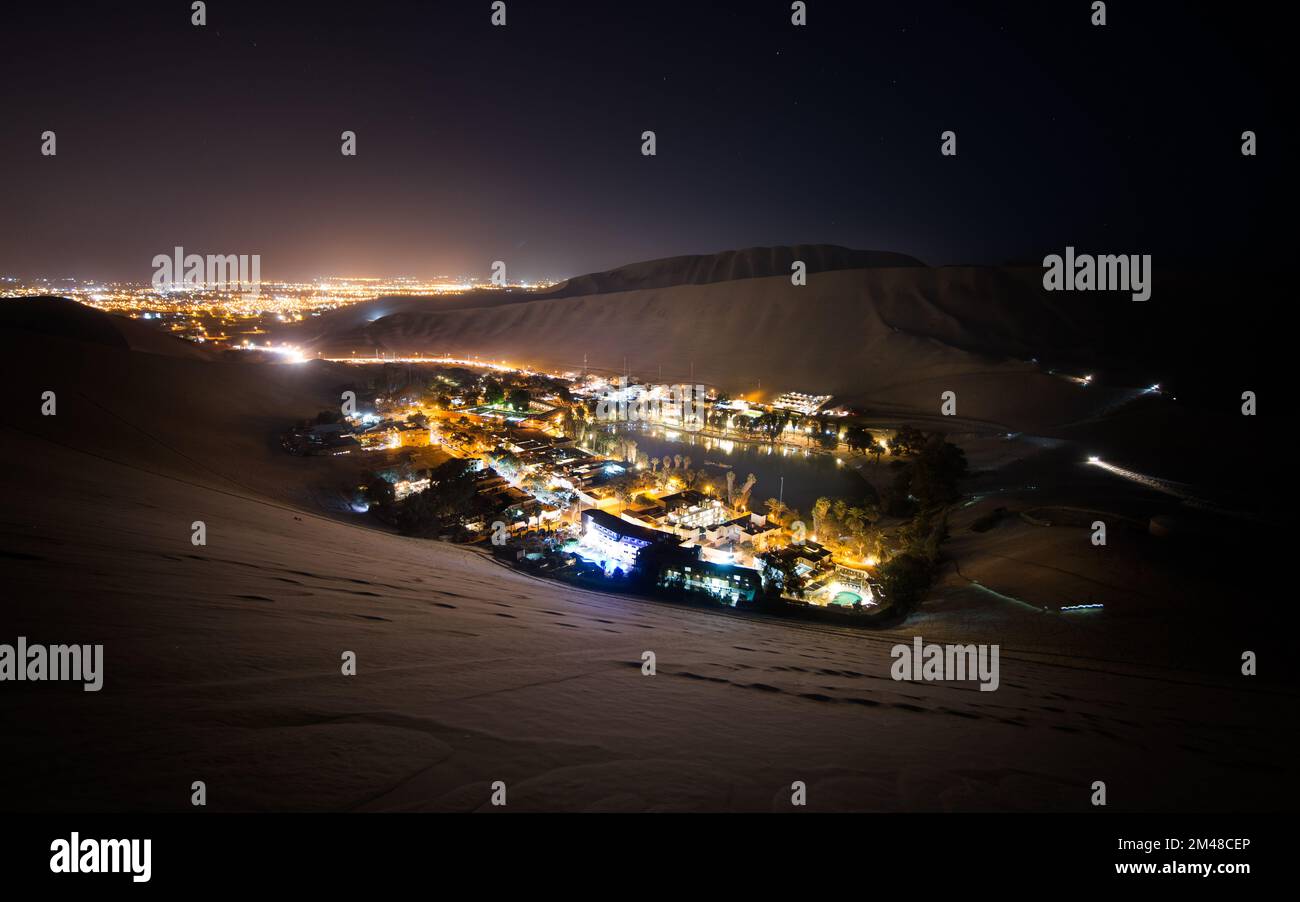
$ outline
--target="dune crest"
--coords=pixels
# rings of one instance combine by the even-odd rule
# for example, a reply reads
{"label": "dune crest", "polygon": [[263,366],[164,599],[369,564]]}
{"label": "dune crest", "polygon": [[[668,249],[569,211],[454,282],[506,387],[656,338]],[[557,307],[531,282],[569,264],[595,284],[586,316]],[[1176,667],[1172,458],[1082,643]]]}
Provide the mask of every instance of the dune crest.
{"label": "dune crest", "polygon": [[[299,340],[312,352],[326,356],[442,354],[493,359],[563,371],[628,372],[646,381],[695,381],[735,394],[770,394],[790,390],[834,395],[840,400],[918,416],[936,415],[943,391],[957,391],[961,418],[1017,429],[1044,428],[1088,415],[1105,393],[1099,390],[1084,398],[1068,384],[1039,372],[1030,357],[1085,355],[1090,338],[1104,331],[1100,304],[1083,305],[1046,293],[1034,268],[928,267],[905,255],[822,246],[796,246],[651,261],[575,278],[548,292],[481,292],[456,298],[384,298],[320,318]],[[789,260],[808,262],[807,285],[791,284]]]}

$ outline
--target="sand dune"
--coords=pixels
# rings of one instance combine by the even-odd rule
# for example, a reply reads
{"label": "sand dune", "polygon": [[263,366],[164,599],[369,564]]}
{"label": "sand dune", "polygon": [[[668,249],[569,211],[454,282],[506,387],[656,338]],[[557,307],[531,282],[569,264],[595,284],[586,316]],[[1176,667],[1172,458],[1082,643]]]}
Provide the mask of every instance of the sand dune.
{"label": "sand dune", "polygon": [[79,304],[71,303],[63,298],[50,296],[18,299],[0,299],[0,328],[9,331],[16,338],[24,333],[73,340],[88,344],[200,360],[211,360],[214,355],[200,346],[168,334],[149,324],[122,317],[108,316]]}
{"label": "sand dune", "polygon": [[[380,299],[324,318],[299,332],[299,341],[325,356],[432,353],[500,359],[564,370],[628,371],[645,380],[696,381],[735,393],[773,394],[788,390],[830,394],[887,412],[935,416],[944,391],[956,391],[960,416],[998,428],[1043,430],[1095,414],[1118,396],[1101,387],[1084,394],[1076,385],[1042,373],[1029,357],[1083,357],[1104,328],[1107,305],[1043,293],[1037,271],[970,267],[928,268],[909,258],[832,248],[768,248],[750,252],[656,261],[575,279],[546,294],[480,294],[458,299]],[[785,260],[797,253],[811,258],[808,285],[792,286]]]}
{"label": "sand dune", "polygon": [[[13,751],[4,806],[185,810],[191,780],[206,780],[213,809],[475,810],[485,808],[491,781],[506,780],[514,810],[785,810],[791,781],[805,780],[815,810],[1086,809],[1090,780],[1109,777],[1115,808],[1275,806],[1271,737],[1262,727],[1282,698],[1143,667],[1133,676],[1062,656],[1004,653],[1000,691],[893,682],[888,648],[912,634],[882,635],[744,619],[569,590],[523,577],[467,551],[357,529],[105,462],[24,437],[8,444],[19,481],[19,521],[6,517],[3,540],[11,572],[6,628],[20,635],[106,645],[106,683],[98,695],[65,686],[8,687],[0,699]],[[211,539],[204,549],[189,545],[189,520],[205,518]],[[341,677],[338,657],[346,649],[358,654],[359,675]],[[659,673],[643,677],[638,666],[643,650],[657,653]],[[60,474],[39,493],[39,472]]]}
{"label": "sand dune", "polygon": [[852,269],[922,267],[922,262],[906,254],[852,249],[830,245],[799,245],[788,247],[761,247],[710,254],[673,257],[622,266],[608,271],[571,278],[543,294],[552,298],[731,281],[778,276],[790,277],[794,261],[802,261],[809,272],[818,273]]}
{"label": "sand dune", "polygon": [[[50,379],[49,360],[59,361],[60,415],[41,418],[34,403],[20,404],[5,428],[2,458],[10,486],[0,526],[6,581],[4,637],[105,644],[106,682],[98,694],[67,684],[8,684],[0,694],[8,751],[1,797],[5,808],[187,810],[191,781],[206,780],[212,810],[485,810],[492,780],[507,782],[510,810],[788,810],[791,781],[807,783],[811,810],[1087,810],[1090,783],[1105,778],[1116,810],[1279,808],[1277,712],[1294,704],[1294,696],[1274,686],[1242,688],[1226,666],[1218,676],[1191,674],[1139,659],[1112,661],[1074,653],[1056,638],[1006,644],[999,691],[890,680],[890,647],[916,635],[916,625],[880,634],[740,617],[578,591],[513,572],[470,550],[394,536],[302,508],[292,488],[312,462],[275,456],[267,429],[314,407],[336,376],[326,367],[190,361],[0,329],[6,380],[20,398]],[[989,616],[1009,619],[991,606],[958,622],[924,621],[926,639],[957,641]],[[358,676],[338,672],[344,649],[358,653]],[[190,544],[190,522],[207,522],[208,545]],[[657,654],[658,675],[641,675],[641,654]]]}

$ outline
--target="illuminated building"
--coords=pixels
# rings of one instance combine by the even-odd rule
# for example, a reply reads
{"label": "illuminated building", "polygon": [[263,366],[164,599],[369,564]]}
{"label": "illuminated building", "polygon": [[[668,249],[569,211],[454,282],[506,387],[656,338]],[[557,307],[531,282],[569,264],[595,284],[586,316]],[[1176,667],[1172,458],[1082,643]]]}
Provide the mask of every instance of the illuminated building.
{"label": "illuminated building", "polygon": [[791,410],[806,416],[812,415],[831,399],[831,395],[812,395],[796,392],[786,392],[770,404],[774,408]]}
{"label": "illuminated building", "polygon": [[658,542],[672,540],[673,536],[631,523],[602,510],[587,510],[582,513],[583,529],[581,540],[575,550],[580,556],[598,563],[609,573],[619,568],[625,574],[630,573],[637,564],[638,556],[642,550]]}
{"label": "illuminated building", "polygon": [[660,498],[659,503],[666,512],[661,521],[665,526],[688,529],[709,528],[734,519],[734,514],[720,500],[711,499],[696,490],[686,490]]}
{"label": "illuminated building", "polygon": [[758,591],[760,581],[759,572],[731,565],[721,564],[701,560],[692,564],[670,565],[661,570],[658,586],[669,588],[679,588],[684,591],[708,594],[735,606],[738,601],[753,601]]}

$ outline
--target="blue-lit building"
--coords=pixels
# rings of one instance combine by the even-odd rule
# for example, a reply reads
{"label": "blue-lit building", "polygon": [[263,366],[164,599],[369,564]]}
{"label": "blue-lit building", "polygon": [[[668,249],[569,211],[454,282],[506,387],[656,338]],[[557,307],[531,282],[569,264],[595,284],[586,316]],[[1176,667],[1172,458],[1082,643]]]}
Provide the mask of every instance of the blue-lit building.
{"label": "blue-lit building", "polygon": [[640,552],[647,547],[660,543],[679,541],[672,535],[635,524],[602,510],[594,509],[582,512],[583,531],[579,544],[573,549],[580,557],[600,564],[608,575],[619,569],[625,574],[630,574],[636,568]]}
{"label": "blue-lit building", "polygon": [[572,550],[586,560],[598,563],[607,575],[637,573],[645,583],[664,589],[707,596],[734,607],[738,602],[754,600],[762,585],[761,574],[754,569],[702,560],[699,547],[682,547],[680,538],[670,533],[641,526],[598,509],[582,512],[583,530],[581,539]]}

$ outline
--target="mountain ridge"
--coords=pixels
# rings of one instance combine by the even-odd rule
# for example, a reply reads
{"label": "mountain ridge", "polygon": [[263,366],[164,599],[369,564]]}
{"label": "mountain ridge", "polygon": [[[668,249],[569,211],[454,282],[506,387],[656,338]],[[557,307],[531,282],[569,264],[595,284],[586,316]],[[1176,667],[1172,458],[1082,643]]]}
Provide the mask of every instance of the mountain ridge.
{"label": "mountain ridge", "polygon": [[804,262],[809,274],[842,270],[926,266],[920,259],[897,252],[855,249],[830,244],[801,244],[790,246],[759,246],[707,254],[681,255],[627,264],[603,271],[575,276],[540,294],[545,297],[566,297],[693,284],[702,284],[791,274],[795,261]]}

